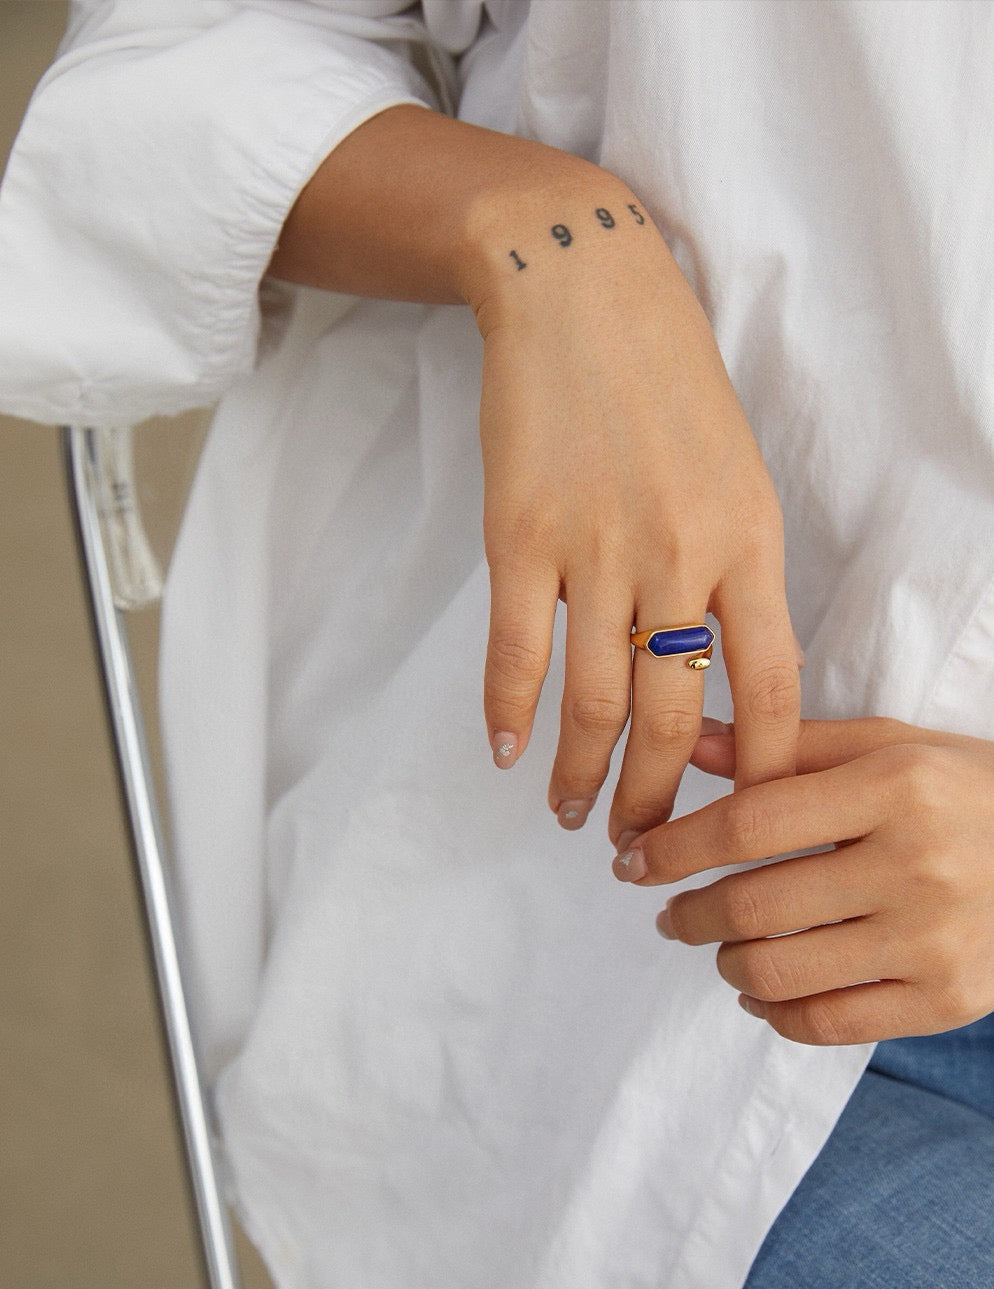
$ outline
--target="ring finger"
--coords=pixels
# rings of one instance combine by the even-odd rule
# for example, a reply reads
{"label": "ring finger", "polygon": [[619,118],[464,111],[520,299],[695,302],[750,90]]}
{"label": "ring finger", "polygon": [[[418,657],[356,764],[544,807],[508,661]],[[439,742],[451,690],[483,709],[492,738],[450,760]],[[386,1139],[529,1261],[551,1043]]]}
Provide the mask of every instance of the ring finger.
{"label": "ring finger", "polygon": [[876,920],[871,916],[820,927],[792,935],[724,945],[719,948],[717,958],[718,970],[726,981],[745,995],[773,1002],[792,1000],[864,983],[904,978],[904,964],[898,961],[887,938],[876,935]]}

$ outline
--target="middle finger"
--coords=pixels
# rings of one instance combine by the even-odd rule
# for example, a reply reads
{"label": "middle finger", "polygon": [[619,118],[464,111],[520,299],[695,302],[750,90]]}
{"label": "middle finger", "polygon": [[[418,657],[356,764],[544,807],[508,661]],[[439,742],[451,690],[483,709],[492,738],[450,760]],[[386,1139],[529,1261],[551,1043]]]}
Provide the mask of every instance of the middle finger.
{"label": "middle finger", "polygon": [[[609,833],[615,844],[627,832],[640,833],[669,819],[679,784],[697,740],[701,725],[705,671],[691,669],[685,656],[656,657],[642,649],[636,649],[633,661],[631,725],[609,823]],[[660,612],[640,609],[636,625],[638,630],[704,622],[703,611],[681,613],[679,607]]]}
{"label": "middle finger", "polygon": [[563,827],[572,831],[582,826],[609,771],[612,752],[628,720],[631,686],[630,651],[625,638],[626,624],[631,618],[632,602],[615,581],[608,590],[593,584],[573,583],[567,589],[566,671],[561,714],[560,739],[549,785],[549,804]]}

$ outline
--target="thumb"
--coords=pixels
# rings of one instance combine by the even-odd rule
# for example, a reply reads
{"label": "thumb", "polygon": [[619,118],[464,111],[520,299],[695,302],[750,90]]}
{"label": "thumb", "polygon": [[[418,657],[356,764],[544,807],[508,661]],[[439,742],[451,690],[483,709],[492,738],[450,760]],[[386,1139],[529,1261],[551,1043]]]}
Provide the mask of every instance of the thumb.
{"label": "thumb", "polygon": [[[962,742],[964,737],[926,730],[893,719],[876,717],[834,721],[807,720],[801,721],[797,760],[797,774],[807,774],[839,766],[883,747],[914,743],[945,746]],[[701,771],[733,779],[735,770],[734,726],[704,717],[700,736],[690,761]]]}

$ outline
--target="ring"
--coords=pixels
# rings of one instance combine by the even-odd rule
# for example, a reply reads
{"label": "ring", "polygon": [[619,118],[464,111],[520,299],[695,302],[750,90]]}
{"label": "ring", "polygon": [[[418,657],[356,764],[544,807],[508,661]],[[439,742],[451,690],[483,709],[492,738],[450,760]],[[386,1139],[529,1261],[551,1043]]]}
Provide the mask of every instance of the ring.
{"label": "ring", "polygon": [[670,628],[658,628],[642,631],[632,631],[630,644],[656,657],[688,657],[687,666],[695,670],[703,670],[710,666],[715,636],[711,628],[704,623]]}

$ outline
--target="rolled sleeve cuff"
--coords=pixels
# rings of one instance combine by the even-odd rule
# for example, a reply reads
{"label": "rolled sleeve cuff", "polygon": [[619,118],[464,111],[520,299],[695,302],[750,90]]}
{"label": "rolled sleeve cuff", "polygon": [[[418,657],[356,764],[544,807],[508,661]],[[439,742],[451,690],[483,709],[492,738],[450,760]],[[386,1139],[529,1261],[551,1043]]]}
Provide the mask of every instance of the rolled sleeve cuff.
{"label": "rolled sleeve cuff", "polygon": [[0,192],[0,409],[44,423],[118,424],[213,403],[255,364],[260,332],[259,286],[289,211],[302,188],[334,147],[365,120],[400,102],[431,105],[431,93],[407,59],[392,47],[250,10],[163,47],[161,33],[151,48],[119,37],[51,72],[30,107]]}

